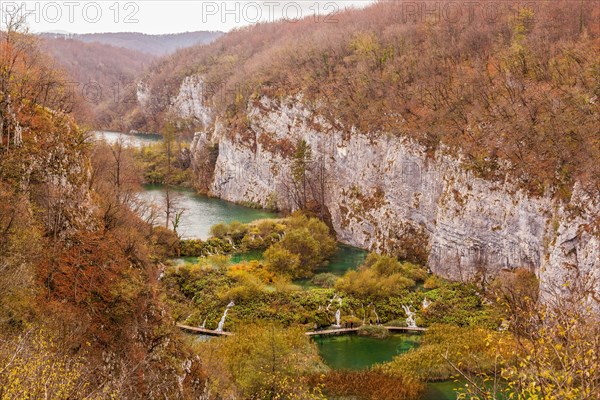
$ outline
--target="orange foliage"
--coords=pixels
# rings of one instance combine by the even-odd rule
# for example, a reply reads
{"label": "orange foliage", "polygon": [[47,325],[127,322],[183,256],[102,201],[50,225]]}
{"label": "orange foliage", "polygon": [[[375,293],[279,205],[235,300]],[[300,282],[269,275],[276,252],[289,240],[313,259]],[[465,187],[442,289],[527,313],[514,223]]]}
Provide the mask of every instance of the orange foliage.
{"label": "orange foliage", "polygon": [[305,103],[327,118],[334,127],[350,132],[353,127],[366,134],[389,133],[414,139],[433,151],[444,145],[452,151],[462,150],[466,167],[485,178],[502,180],[509,178],[535,194],[550,193],[568,199],[574,182],[581,181],[589,191],[600,191],[600,143],[597,136],[600,113],[600,57],[600,6],[598,2],[563,1],[523,3],[515,1],[494,3],[495,18],[486,17],[480,6],[470,20],[465,9],[459,21],[444,16],[445,2],[430,2],[428,9],[436,8],[433,14],[417,10],[415,17],[407,17],[407,3],[383,1],[361,10],[349,10],[335,15],[337,23],[326,23],[309,18],[294,23],[282,22],[262,24],[233,31],[210,45],[182,50],[152,67],[147,79],[152,96],[147,124],[160,124],[168,107],[168,100],[176,93],[184,76],[196,72],[207,80],[205,94],[207,105],[216,107],[228,129],[240,138],[255,137],[246,115],[248,105],[260,107],[258,100],[262,95],[280,98],[302,93]]}

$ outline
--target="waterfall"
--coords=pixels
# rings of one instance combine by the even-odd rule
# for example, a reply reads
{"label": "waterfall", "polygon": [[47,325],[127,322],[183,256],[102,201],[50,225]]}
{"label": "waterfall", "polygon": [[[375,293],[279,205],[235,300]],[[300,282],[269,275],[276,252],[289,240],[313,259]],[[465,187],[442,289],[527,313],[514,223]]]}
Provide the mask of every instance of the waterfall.
{"label": "waterfall", "polygon": [[365,325],[366,323],[366,311],[364,305],[364,303],[361,303],[361,305],[363,313],[363,320],[362,324]]}
{"label": "waterfall", "polygon": [[412,328],[417,328],[417,326],[415,320],[415,312],[411,310],[410,305],[409,306],[405,305],[401,305],[404,311],[407,315],[406,321],[407,327]]}
{"label": "waterfall", "polygon": [[215,331],[218,332],[223,332],[224,323],[228,313],[229,309],[235,305],[233,301],[231,301],[226,307],[223,315],[220,321],[219,322],[217,327]]}
{"label": "waterfall", "polygon": [[[329,309],[333,302],[338,298],[337,294],[333,294],[335,295],[330,299],[328,304],[326,308],[326,311],[329,311]],[[339,298],[339,303],[341,306],[341,298]]]}
{"label": "waterfall", "polygon": [[341,317],[341,312],[338,308],[335,314],[335,325],[333,325],[334,327],[339,328],[341,327],[340,321]]}
{"label": "waterfall", "polygon": [[374,304],[373,307],[373,311],[375,315],[376,319],[376,324],[379,325],[380,325],[380,319],[376,310],[376,308]]}
{"label": "waterfall", "polygon": [[426,309],[430,306],[431,302],[432,301],[430,301],[425,297],[423,300],[422,304],[422,308],[425,309]]}
{"label": "waterfall", "polygon": [[227,237],[228,242],[229,242],[232,247],[233,250],[237,250],[237,249],[232,239],[230,238],[232,237]]}
{"label": "waterfall", "polygon": [[[336,299],[338,303],[338,307],[335,314],[335,324],[331,326],[339,328],[340,327],[341,327],[340,321],[341,315],[341,311],[340,309],[342,305],[342,298],[340,297],[336,294],[334,294],[334,295],[329,301],[327,306],[326,307],[326,311],[329,311],[330,308],[333,303]],[[319,308],[321,307],[320,305]]]}
{"label": "waterfall", "polygon": [[205,329],[206,327],[206,323],[207,319],[205,318],[201,326],[200,327],[200,328]]}

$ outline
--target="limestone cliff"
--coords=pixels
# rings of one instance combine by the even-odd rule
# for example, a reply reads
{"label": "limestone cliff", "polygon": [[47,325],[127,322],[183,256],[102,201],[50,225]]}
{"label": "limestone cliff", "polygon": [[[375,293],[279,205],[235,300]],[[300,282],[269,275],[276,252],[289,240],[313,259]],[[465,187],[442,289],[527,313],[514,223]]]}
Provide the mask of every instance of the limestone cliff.
{"label": "limestone cliff", "polygon": [[318,111],[304,105],[301,98],[291,98],[282,103],[264,98],[247,113],[251,128],[243,134],[230,133],[217,122],[210,131],[198,133],[193,144],[194,163],[200,169],[204,162],[207,147],[218,146],[218,155],[209,187],[211,194],[235,202],[253,202],[264,206],[276,204],[283,208],[293,208],[289,193],[290,156],[295,143],[301,138],[310,143],[314,156],[326,170],[325,203],[339,240],[345,243],[368,249],[402,254],[420,247],[425,250],[427,262],[432,271],[452,279],[465,280],[477,277],[484,279],[504,268],[524,267],[535,271],[546,288],[570,278],[574,270],[581,274],[600,274],[600,240],[594,227],[600,211],[599,199],[588,197],[576,188],[569,204],[562,204],[548,197],[531,197],[509,182],[491,182],[476,177],[463,167],[459,157],[441,149],[432,155],[419,145],[400,137],[383,134],[369,135],[354,131],[349,134],[335,128],[319,115]]}

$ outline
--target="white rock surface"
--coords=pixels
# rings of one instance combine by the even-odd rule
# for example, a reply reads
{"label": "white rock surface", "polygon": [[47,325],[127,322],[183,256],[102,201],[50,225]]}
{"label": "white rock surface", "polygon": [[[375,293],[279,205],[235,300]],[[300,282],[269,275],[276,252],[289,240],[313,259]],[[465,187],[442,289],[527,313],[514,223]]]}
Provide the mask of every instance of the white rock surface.
{"label": "white rock surface", "polygon": [[406,139],[385,135],[369,136],[356,132],[349,135],[335,129],[316,113],[302,105],[301,98],[290,99],[282,104],[265,98],[249,114],[252,130],[246,134],[233,137],[218,124],[213,132],[198,134],[192,152],[202,158],[202,148],[208,143],[218,143],[219,153],[210,187],[212,194],[227,200],[253,202],[264,206],[276,199],[279,207],[291,207],[285,183],[289,181],[290,150],[300,137],[311,145],[315,159],[324,159],[329,177],[326,201],[338,239],[348,244],[376,251],[393,251],[406,245],[413,235],[406,232],[423,232],[430,270],[455,281],[495,275],[500,269],[524,267],[536,272],[546,290],[571,276],[565,272],[575,268],[581,273],[600,274],[600,243],[597,235],[590,233],[590,224],[600,213],[599,199],[590,199],[576,190],[571,203],[581,206],[579,216],[574,218],[553,199],[530,197],[510,183],[490,182],[476,177],[461,166],[460,160],[441,151],[432,156],[426,154],[423,148]]}
{"label": "white rock surface", "polygon": [[172,111],[181,118],[186,119],[193,119],[201,123],[205,126],[209,125],[212,120],[212,113],[210,108],[206,107],[205,102],[205,95],[206,85],[201,75],[193,75],[185,78],[182,83],[178,95],[172,100]]}

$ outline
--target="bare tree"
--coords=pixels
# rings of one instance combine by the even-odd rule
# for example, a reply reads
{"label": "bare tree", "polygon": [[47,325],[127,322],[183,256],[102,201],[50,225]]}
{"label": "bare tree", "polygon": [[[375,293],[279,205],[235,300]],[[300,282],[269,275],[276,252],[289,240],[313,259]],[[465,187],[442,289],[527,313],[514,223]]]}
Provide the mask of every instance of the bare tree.
{"label": "bare tree", "polygon": [[13,12],[3,14],[4,20],[0,28],[0,149],[7,151],[12,147],[20,146],[24,129],[16,116],[23,114],[31,114],[36,112],[36,106],[40,105],[52,109],[56,119],[61,118],[70,110],[69,103],[69,94],[65,87],[65,82],[60,78],[60,74],[53,68],[52,63],[45,54],[40,51],[38,39],[34,36],[29,34],[25,22],[25,14],[19,9]]}

